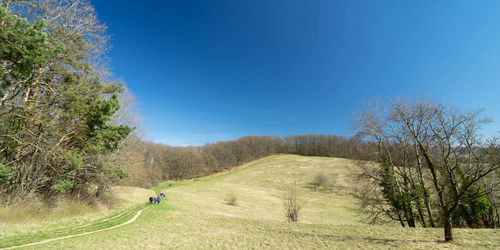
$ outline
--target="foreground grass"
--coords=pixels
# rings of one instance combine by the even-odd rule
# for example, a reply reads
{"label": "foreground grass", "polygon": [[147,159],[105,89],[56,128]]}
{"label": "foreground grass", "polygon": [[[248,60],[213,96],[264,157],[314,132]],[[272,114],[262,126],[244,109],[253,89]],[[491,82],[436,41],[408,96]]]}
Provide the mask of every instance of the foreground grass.
{"label": "foreground grass", "polygon": [[138,211],[146,206],[146,204],[136,206],[132,209],[128,209],[124,211],[99,220],[76,226],[70,226],[66,225],[62,228],[56,228],[52,227],[48,228],[44,228],[41,230],[7,236],[0,238],[0,248],[20,245],[37,242],[48,239],[78,234],[86,232],[90,232],[111,227],[117,225],[121,224],[131,219]]}
{"label": "foreground grass", "polygon": [[0,213],[5,216],[0,217],[0,248],[35,242],[47,239],[102,229],[123,223],[133,217],[135,213],[145,205],[143,197],[154,193],[150,190],[130,187],[113,187],[114,197],[111,206],[115,208],[114,210],[92,207],[83,202],[73,201],[65,201],[50,209],[43,207],[29,211],[28,207],[16,208],[1,208]]}
{"label": "foreground grass", "polygon": [[[351,161],[343,159],[282,155],[269,157],[233,171],[194,182],[174,182],[172,188],[165,185],[154,187],[156,192],[167,191],[167,199],[147,210],[133,223],[116,229],[40,245],[36,248],[122,249],[139,248],[173,249],[198,248],[272,248],[276,249],[289,248],[413,248],[447,248],[451,249],[464,248],[500,248],[500,230],[492,230],[454,229],[456,241],[452,243],[442,243],[442,229],[404,228],[397,226],[375,226],[367,225],[361,220],[362,212],[357,209],[356,201],[351,194],[352,182],[349,176],[350,170],[353,166]],[[297,223],[286,223],[281,199],[284,182],[296,179],[305,205]],[[316,173],[321,171],[335,180],[336,186],[332,193],[313,191],[308,184]],[[228,192],[233,192],[237,198],[237,206],[226,205],[224,199]]]}

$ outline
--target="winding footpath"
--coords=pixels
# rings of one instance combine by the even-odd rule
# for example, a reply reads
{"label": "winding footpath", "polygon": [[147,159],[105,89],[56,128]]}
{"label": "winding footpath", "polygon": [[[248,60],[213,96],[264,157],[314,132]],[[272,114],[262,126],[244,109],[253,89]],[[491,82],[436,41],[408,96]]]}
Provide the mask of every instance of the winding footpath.
{"label": "winding footpath", "polygon": [[140,215],[143,211],[151,207],[152,206],[148,206],[144,208],[140,210],[139,210],[135,216],[129,220],[121,224],[115,225],[108,228],[100,229],[93,231],[86,232],[77,234],[64,236],[50,239],[42,240],[42,241],[25,244],[21,245],[8,247],[6,248],[1,248],[4,249],[12,249],[24,247],[29,247],[46,243],[59,240],[71,238],[86,235],[109,230],[117,228],[131,223],[135,221]]}

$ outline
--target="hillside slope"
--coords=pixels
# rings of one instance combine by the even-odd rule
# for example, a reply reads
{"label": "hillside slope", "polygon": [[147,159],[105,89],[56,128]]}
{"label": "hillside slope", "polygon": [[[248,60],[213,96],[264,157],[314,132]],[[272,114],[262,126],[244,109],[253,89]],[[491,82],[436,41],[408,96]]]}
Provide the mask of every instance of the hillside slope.
{"label": "hillside slope", "polygon": [[[455,229],[456,243],[442,243],[442,229],[406,228],[391,225],[375,226],[365,224],[362,220],[362,213],[357,207],[356,200],[351,193],[350,169],[354,167],[352,161],[344,159],[317,157],[304,157],[292,155],[279,155],[265,158],[229,172],[196,181],[171,182],[172,186],[164,185],[155,187],[155,192],[167,191],[167,199],[159,205],[155,205],[148,209],[133,223],[116,229],[54,242],[38,246],[40,248],[80,248],[91,249],[114,248],[181,248],[308,248],[474,248],[500,248],[500,230],[487,230]],[[284,214],[282,200],[284,181],[297,180],[300,194],[305,204],[299,218],[299,223],[287,223]],[[308,184],[317,172],[322,172],[335,181],[336,185],[332,193],[314,191]],[[231,191],[237,198],[237,206],[226,205],[224,199]]]}

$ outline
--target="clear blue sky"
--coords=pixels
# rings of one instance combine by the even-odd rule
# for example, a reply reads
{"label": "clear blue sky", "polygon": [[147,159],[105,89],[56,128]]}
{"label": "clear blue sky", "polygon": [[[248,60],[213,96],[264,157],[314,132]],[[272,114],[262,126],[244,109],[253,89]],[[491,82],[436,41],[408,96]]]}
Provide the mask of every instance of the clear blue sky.
{"label": "clear blue sky", "polygon": [[110,53],[114,74],[124,79],[141,103],[140,109],[149,127],[148,139],[172,145],[198,145],[250,135],[284,135],[312,133],[350,135],[351,113],[357,110],[363,102],[376,98],[387,100],[397,96],[426,96],[441,102],[469,109],[486,108],[486,115],[496,120],[485,129],[491,136],[500,130],[500,1],[397,1],[273,0],[147,1],[102,0],[93,2],[101,20],[108,25],[113,47]]}

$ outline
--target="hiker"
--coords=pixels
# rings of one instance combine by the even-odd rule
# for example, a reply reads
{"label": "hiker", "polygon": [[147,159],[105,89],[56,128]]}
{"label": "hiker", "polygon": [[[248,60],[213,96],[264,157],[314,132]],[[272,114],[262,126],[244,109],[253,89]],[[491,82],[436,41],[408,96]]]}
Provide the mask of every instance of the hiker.
{"label": "hiker", "polygon": [[159,197],[158,195],[158,203],[159,205],[162,198],[161,194]]}
{"label": "hiker", "polygon": [[162,192],[163,199],[165,197],[166,193],[164,192]]}
{"label": "hiker", "polygon": [[151,196],[150,195],[149,200],[150,204],[154,203],[153,202],[153,197]]}
{"label": "hiker", "polygon": [[159,197],[155,195],[154,198],[154,202],[156,205],[158,198]]}

